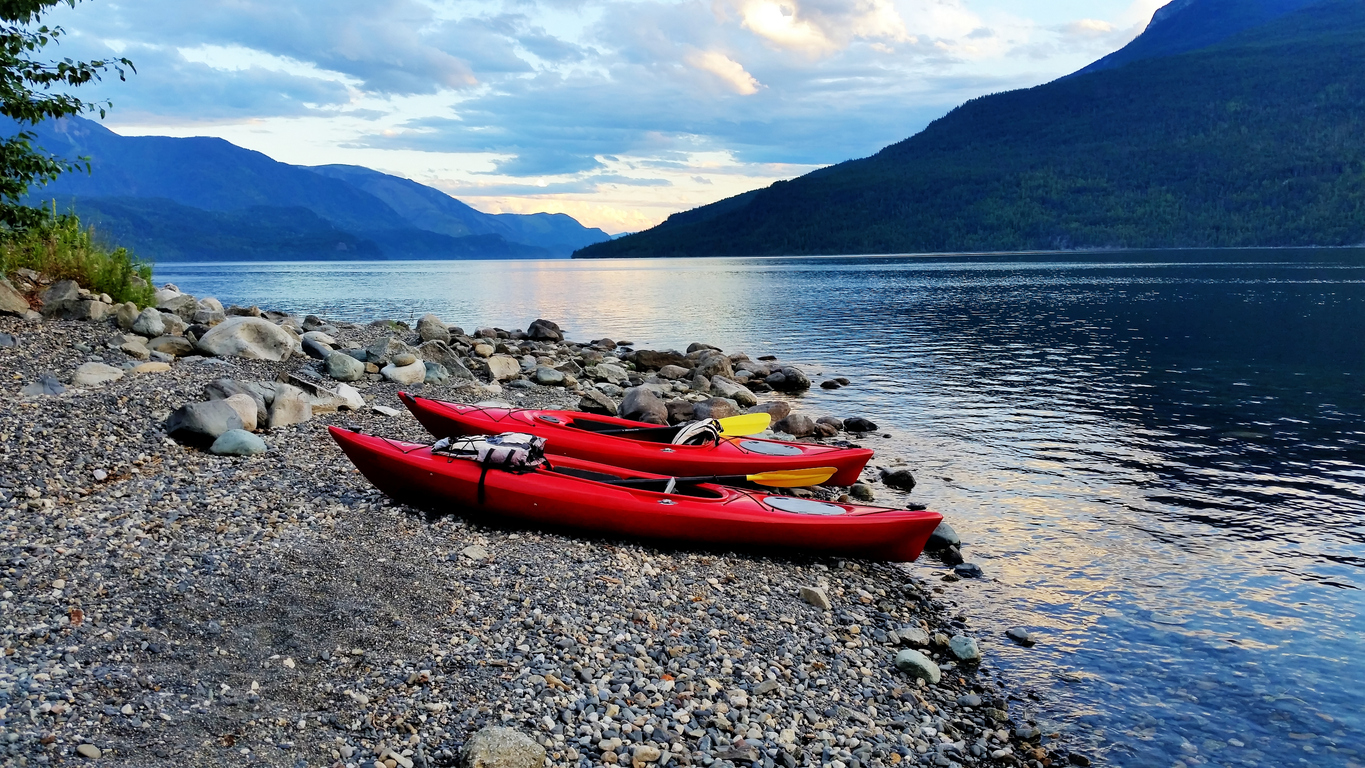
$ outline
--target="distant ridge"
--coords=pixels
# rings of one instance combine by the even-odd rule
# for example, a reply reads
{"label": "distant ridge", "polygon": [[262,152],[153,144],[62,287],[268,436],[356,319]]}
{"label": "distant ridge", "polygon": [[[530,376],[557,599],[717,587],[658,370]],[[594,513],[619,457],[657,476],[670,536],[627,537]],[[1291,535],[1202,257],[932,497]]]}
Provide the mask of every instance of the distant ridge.
{"label": "distant ridge", "polygon": [[[1365,1],[1324,0],[1199,50],[1141,59],[1032,88],[973,99],[911,137],[862,160],[849,161],[673,216],[650,230],[580,249],[575,257],[906,253],[1132,247],[1355,245],[1365,242]],[[1193,0],[1152,27],[1159,34],[1178,19],[1217,21],[1191,13],[1204,7],[1262,9],[1261,0]]]}
{"label": "distant ridge", "polygon": [[[82,117],[40,124],[35,145],[65,158],[91,157],[92,174],[76,170],[29,194],[31,205],[54,200],[98,221],[104,230],[136,245],[140,253],[161,260],[208,258],[263,258],[275,250],[292,258],[539,258],[567,255],[575,248],[609,238],[603,230],[587,228],[564,214],[483,214],[444,193],[405,179],[351,166],[301,167],[285,164],[217,138],[125,137]],[[458,218],[463,226],[446,226]]]}

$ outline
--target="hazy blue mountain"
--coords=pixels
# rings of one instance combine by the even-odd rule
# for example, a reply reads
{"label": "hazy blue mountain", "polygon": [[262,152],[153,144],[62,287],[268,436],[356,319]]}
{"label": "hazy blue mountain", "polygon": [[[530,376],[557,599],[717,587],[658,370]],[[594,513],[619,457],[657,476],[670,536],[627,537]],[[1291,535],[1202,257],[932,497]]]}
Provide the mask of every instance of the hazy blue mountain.
{"label": "hazy blue mountain", "polygon": [[1156,11],[1144,32],[1123,48],[1079,70],[1078,74],[1110,69],[1138,60],[1179,54],[1213,45],[1237,34],[1313,4],[1319,0],[1175,0]]}
{"label": "hazy blue mountain", "polygon": [[459,237],[471,235],[498,235],[508,241],[542,247],[557,255],[567,254],[578,248],[608,239],[608,235],[600,229],[585,227],[567,214],[485,214],[443,192],[410,180],[358,166],[343,165],[305,167],[310,171],[346,182],[384,201],[411,225],[421,229]]}
{"label": "hazy blue mountain", "polygon": [[[1358,245],[1365,240],[1365,1],[1324,0],[1205,48],[1068,77],[1042,86],[973,99],[927,127],[924,131],[877,153],[676,215],[650,230],[587,247],[574,255],[592,257],[898,253],[1144,247]],[[1259,7],[1259,0],[1245,0],[1238,8]]]}
{"label": "hazy blue mountain", "polygon": [[[303,253],[323,234],[316,218],[350,238],[336,242],[371,243],[371,252],[387,258],[541,258],[569,253],[576,247],[608,237],[600,230],[584,228],[569,216],[552,216],[559,228],[546,237],[545,215],[517,216],[483,214],[436,190],[360,168],[347,176],[289,165],[221,139],[123,136],[83,117],[47,122],[35,128],[37,146],[65,158],[90,157],[91,173],[71,172],[29,194],[32,204],[57,198],[80,213],[97,211],[107,232],[128,233],[143,254],[159,259],[196,258],[195,237],[211,237],[230,221],[239,230],[205,248],[216,258],[255,258],[270,251],[270,242],[278,242],[283,253]],[[415,209],[396,210],[389,202],[352,182],[363,175],[385,179],[384,194],[398,204],[409,198],[423,203]],[[471,226],[430,228],[423,223],[443,224],[423,211],[461,211]],[[135,223],[160,236],[132,234]],[[318,255],[350,253],[323,249]],[[389,194],[401,186],[407,196]]]}

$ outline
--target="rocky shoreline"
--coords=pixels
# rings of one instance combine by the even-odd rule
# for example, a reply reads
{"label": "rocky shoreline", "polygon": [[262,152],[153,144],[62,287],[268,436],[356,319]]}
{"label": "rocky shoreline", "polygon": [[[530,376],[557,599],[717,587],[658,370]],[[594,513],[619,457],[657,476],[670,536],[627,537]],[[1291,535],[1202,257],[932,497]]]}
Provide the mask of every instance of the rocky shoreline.
{"label": "rocky shoreline", "polygon": [[[429,439],[396,399],[400,389],[466,402],[500,399],[528,407],[579,408],[661,422],[766,408],[786,435],[834,441],[872,439],[877,427],[866,420],[808,417],[767,391],[798,392],[812,384],[798,369],[694,344],[687,352],[640,350],[606,339],[575,345],[552,323],[538,320],[525,331],[461,330],[428,315],[414,329],[389,321],[358,325],[235,307],[162,289],[155,309],[120,306],[35,274],[0,311],[0,367],[9,383],[0,393],[0,645],[0,765],[500,766],[693,765],[730,768],[1089,764],[1030,720],[1030,703],[989,671],[970,629],[942,592],[895,565],[667,547],[513,528],[396,505],[370,487],[325,434],[327,424],[344,424],[402,439]],[[914,477],[892,465],[844,492],[904,507]]]}

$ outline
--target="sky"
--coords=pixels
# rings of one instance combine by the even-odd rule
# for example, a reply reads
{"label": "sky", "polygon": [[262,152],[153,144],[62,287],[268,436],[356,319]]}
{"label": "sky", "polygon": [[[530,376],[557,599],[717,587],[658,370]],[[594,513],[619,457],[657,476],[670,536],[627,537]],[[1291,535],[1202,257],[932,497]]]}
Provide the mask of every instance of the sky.
{"label": "sky", "polygon": [[912,135],[968,98],[1047,82],[1120,48],[1139,33],[1164,0],[190,0],[82,0],[74,9],[59,5],[44,20],[67,31],[53,57],[128,57],[138,70],[122,83],[114,76],[80,90],[87,99],[113,101],[105,125],[124,135],[217,136],[293,165],[360,164],[436,187],[488,213],[564,212],[613,234],[648,228],[674,213],[872,152]]}

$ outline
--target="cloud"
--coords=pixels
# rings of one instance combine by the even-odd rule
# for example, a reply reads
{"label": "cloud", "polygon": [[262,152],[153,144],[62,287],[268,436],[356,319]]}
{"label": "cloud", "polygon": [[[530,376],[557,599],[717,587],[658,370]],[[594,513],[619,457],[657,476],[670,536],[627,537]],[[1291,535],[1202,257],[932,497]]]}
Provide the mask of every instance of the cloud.
{"label": "cloud", "polygon": [[847,47],[853,39],[904,41],[910,39],[899,13],[890,0],[730,0],[744,27],[777,47],[802,53],[809,56],[824,56]]}
{"label": "cloud", "polygon": [[1063,34],[1075,37],[1105,37],[1111,35],[1115,30],[1115,25],[1102,20],[1092,19],[1082,19],[1066,25],[1062,29]]}
{"label": "cloud", "polygon": [[763,86],[736,61],[717,51],[700,51],[687,55],[686,62],[692,67],[709,72],[714,75],[736,93],[743,95],[753,95]]}

